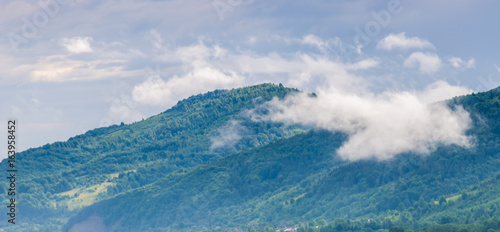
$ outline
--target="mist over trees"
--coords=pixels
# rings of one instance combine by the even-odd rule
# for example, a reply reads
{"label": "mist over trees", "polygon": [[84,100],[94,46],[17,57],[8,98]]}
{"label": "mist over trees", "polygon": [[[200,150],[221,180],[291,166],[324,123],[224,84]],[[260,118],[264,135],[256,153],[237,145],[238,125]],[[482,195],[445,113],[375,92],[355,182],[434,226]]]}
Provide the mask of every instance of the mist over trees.
{"label": "mist over trees", "polygon": [[[6,228],[10,231],[38,230],[42,231],[67,230],[92,220],[103,228],[116,231],[193,230],[229,231],[237,229],[249,231],[274,231],[290,226],[298,226],[297,231],[490,231],[498,230],[500,195],[499,181],[500,153],[500,89],[450,99],[446,104],[452,111],[461,108],[470,114],[470,128],[464,133],[472,140],[472,146],[440,144],[425,155],[412,151],[405,152],[386,160],[368,159],[349,161],[339,156],[336,151],[348,141],[350,134],[340,131],[336,132],[306,124],[283,121],[254,120],[249,113],[265,116],[273,112],[269,108],[261,107],[274,98],[277,102],[300,92],[280,85],[264,84],[232,90],[219,90],[186,98],[165,112],[139,122],[94,129],[63,142],[58,142],[25,151],[18,155],[18,161],[23,164],[19,172],[23,179],[20,183],[22,225]],[[7,187],[2,181],[0,188],[2,202],[7,202],[5,191]]]}

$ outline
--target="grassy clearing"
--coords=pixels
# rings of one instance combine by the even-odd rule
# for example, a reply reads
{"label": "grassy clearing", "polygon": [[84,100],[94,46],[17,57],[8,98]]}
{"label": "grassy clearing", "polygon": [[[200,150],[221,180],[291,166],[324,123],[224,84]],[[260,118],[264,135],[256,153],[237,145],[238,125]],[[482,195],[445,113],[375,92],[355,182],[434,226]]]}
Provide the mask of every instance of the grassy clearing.
{"label": "grassy clearing", "polygon": [[91,186],[86,188],[78,188],[57,194],[63,196],[70,196],[71,198],[65,202],[64,202],[68,207],[71,210],[82,207],[90,205],[96,201],[99,194],[107,191],[107,187],[115,185],[117,184],[109,182],[105,182],[100,184]]}

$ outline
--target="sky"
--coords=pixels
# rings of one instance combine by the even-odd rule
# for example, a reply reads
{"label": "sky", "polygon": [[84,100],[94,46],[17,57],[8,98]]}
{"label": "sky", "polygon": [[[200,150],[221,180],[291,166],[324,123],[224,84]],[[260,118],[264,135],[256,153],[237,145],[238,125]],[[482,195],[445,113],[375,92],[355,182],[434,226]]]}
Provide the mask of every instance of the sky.
{"label": "sky", "polygon": [[[7,119],[18,120],[18,151],[58,141],[62,141],[91,129],[121,123],[131,123],[163,112],[181,100],[192,95],[218,89],[227,89],[263,83],[279,83],[306,91],[324,93],[324,99],[341,98],[352,95],[360,107],[368,105],[392,108],[401,96],[411,102],[413,98],[404,94],[409,93],[419,97],[417,103],[439,101],[458,95],[488,90],[500,86],[500,60],[497,50],[500,33],[498,29],[500,2],[491,0],[478,1],[468,0],[348,0],[330,1],[316,0],[306,1],[284,0],[268,1],[246,0],[108,0],[13,0],[0,2],[0,106],[0,130],[6,131]],[[462,112],[441,112],[456,120],[442,122],[458,133],[452,143],[466,145],[464,138],[459,136],[466,128],[457,126],[457,122],[465,120]],[[415,149],[413,144],[405,149],[380,153],[382,158],[397,152]],[[318,118],[317,125],[333,121]],[[369,113],[358,114],[364,121]],[[356,136],[357,130],[344,129]],[[6,143],[1,143],[0,149],[6,151]],[[373,126],[379,121],[371,120]],[[289,120],[300,120],[299,116]]]}

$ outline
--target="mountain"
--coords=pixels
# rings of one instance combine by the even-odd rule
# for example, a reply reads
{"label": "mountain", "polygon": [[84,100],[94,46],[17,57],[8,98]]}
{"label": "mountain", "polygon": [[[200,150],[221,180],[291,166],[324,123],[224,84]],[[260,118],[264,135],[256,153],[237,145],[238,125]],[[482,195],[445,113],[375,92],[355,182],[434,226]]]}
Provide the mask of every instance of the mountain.
{"label": "mountain", "polygon": [[[337,163],[332,161],[332,151],[339,147],[344,136],[340,135],[333,135],[328,132],[308,132],[258,148],[232,155],[186,171],[171,174],[154,183],[101,202],[83,210],[81,214],[69,223],[94,215],[101,216],[105,223],[118,223],[119,231],[136,231],[151,230],[151,225],[159,230],[166,229],[170,226],[189,227],[200,224],[207,225],[211,224],[220,225],[224,222],[232,226],[249,223],[258,218],[261,210],[269,207],[267,201],[274,198],[279,199],[285,195],[297,188],[302,189],[301,185],[306,185],[320,178],[328,167]],[[147,204],[155,208],[141,207]],[[123,215],[119,212],[130,212]],[[293,195],[288,197],[297,197]]]}
{"label": "mountain", "polygon": [[[306,225],[302,229],[326,231],[396,229],[405,227],[424,230],[434,230],[433,225],[450,223],[467,224],[499,217],[500,141],[500,88],[485,92],[455,98],[447,101],[450,108],[462,107],[472,114],[473,126],[467,133],[475,138],[474,147],[441,146],[427,156],[410,153],[400,155],[393,160],[383,161],[368,160],[349,162],[337,157],[335,151],[347,139],[347,135],[283,123],[255,122],[248,117],[247,111],[275,97],[282,98],[299,90],[269,84],[237,89],[215,91],[185,99],[172,108],[158,115],[136,123],[96,129],[70,139],[20,153],[18,159],[23,165],[19,212],[24,225],[8,228],[20,231],[37,229],[44,231],[62,230],[69,231],[160,231],[234,229],[274,229],[288,225]],[[0,192],[7,188],[4,184]]]}
{"label": "mountain", "polygon": [[[498,89],[486,93],[476,94],[450,100],[450,107],[461,106],[473,113],[474,126],[468,133],[477,139],[474,148],[465,148],[454,146],[442,146],[427,157],[415,154],[403,154],[393,160],[383,162],[372,160],[345,162],[336,157],[334,151],[346,140],[346,135],[314,130],[249,150],[227,156],[182,172],[171,174],[152,184],[119,195],[86,208],[68,222],[67,228],[95,217],[101,218],[104,226],[122,231],[154,231],[213,228],[220,226],[227,228],[245,225],[292,225],[319,218],[332,220],[336,218],[377,218],[383,217],[399,218],[394,222],[418,228],[442,221],[442,205],[434,206],[434,202],[442,197],[455,199],[470,187],[499,173],[500,153],[498,126],[500,117],[498,103],[500,94]],[[476,207],[469,203],[465,210],[449,207],[444,214],[454,222],[466,223],[480,219],[496,218],[500,216],[498,197],[493,193],[482,203],[494,210],[468,215]],[[426,212],[414,207],[420,204],[430,207]],[[496,181],[492,189],[499,191]]]}
{"label": "mountain", "polygon": [[[245,111],[275,97],[280,98],[297,90],[269,84],[262,85],[230,90],[218,90],[201,95],[197,95],[183,100],[169,110],[145,120],[128,125],[124,124],[95,129],[74,137],[65,142],[58,142],[22,152],[16,156],[19,166],[18,177],[23,180],[19,184],[20,191],[18,208],[20,221],[28,228],[38,224],[42,230],[58,229],[68,218],[85,206],[120,193],[152,183],[169,173],[191,167],[249,148],[254,147],[294,135],[303,131],[301,127],[279,123],[254,122],[245,116]],[[7,205],[7,183],[0,184],[0,199]],[[3,168],[8,166],[7,160],[2,160]],[[1,220],[6,221],[6,215],[0,214]],[[235,140],[236,135],[240,140]]]}

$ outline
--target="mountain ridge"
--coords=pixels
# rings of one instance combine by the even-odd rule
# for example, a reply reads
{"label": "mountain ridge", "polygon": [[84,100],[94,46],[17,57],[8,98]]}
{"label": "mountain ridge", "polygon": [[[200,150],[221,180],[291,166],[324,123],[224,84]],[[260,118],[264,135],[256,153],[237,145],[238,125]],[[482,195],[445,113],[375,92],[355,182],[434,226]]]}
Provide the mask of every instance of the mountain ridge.
{"label": "mountain ridge", "polygon": [[[346,134],[329,132],[281,122],[253,121],[241,113],[276,97],[281,99],[298,90],[270,84],[263,84],[231,90],[219,90],[186,98],[170,109],[140,122],[95,129],[61,142],[54,143],[20,153],[20,161],[25,162],[21,196],[24,203],[19,205],[25,226],[7,228],[14,231],[31,230],[35,227],[42,231],[64,230],[77,231],[74,226],[90,219],[99,221],[105,230],[132,231],[139,229],[158,231],[171,229],[184,230],[191,228],[245,228],[249,225],[268,226],[298,224],[302,222],[323,218],[329,221],[337,219],[376,219],[391,218],[391,224],[419,228],[442,222],[438,215],[450,214],[457,223],[471,223],[470,218],[498,218],[498,211],[483,210],[483,214],[466,212],[457,208],[436,208],[430,203],[441,197],[454,197],[481,181],[493,178],[499,172],[500,162],[500,105],[500,87],[487,92],[458,97],[447,101],[450,107],[460,106],[470,112],[473,122],[469,134],[477,137],[475,147],[440,146],[427,157],[411,153],[399,155],[396,159],[381,162],[372,160],[349,162],[338,158],[334,151],[348,138]],[[489,197],[480,203],[485,207],[499,207],[493,195],[485,194]],[[423,203],[430,205],[427,213],[418,210],[414,205]],[[239,140],[225,140],[224,133],[234,133]],[[212,146],[217,137],[223,141],[218,149]],[[143,209],[140,204],[145,202],[151,207]],[[0,192],[5,191],[5,185],[0,183]],[[468,209],[477,210],[468,203]],[[220,179],[225,184],[217,184]]]}
{"label": "mountain ridge", "polygon": [[[69,214],[78,208],[107,197],[107,189],[113,194],[132,189],[151,182],[161,175],[184,168],[193,166],[224,155],[292,135],[301,131],[299,127],[277,123],[264,123],[252,122],[239,115],[241,109],[250,108],[261,101],[269,100],[275,97],[282,98],[287,94],[296,90],[271,84],[262,85],[230,90],[221,90],[191,97],[181,101],[171,109],[142,121],[131,124],[117,125],[91,130],[82,135],[75,136],[64,142],[57,142],[18,153],[17,160],[24,165],[18,173],[24,178],[20,187],[24,190],[22,194],[24,204],[19,205],[20,210],[26,212],[22,215],[34,223],[43,224],[43,217],[53,218]],[[219,133],[218,129],[230,120],[240,120],[249,132],[241,135],[241,141],[233,146],[211,151],[212,138],[217,137]],[[92,190],[95,188],[102,189],[101,185],[107,185],[102,192]],[[4,192],[7,187],[0,183],[0,192]],[[3,194],[2,201],[7,200]],[[204,106],[210,103],[210,107]],[[2,165],[6,165],[5,159]]]}
{"label": "mountain ridge", "polygon": [[[209,209],[214,215],[208,222],[203,220],[210,217],[206,215],[197,221],[205,226],[214,223],[211,219],[223,225],[226,214],[217,214],[217,210],[226,212],[233,208],[241,208],[247,213],[242,216],[246,222],[239,220],[239,224],[255,223],[281,223],[297,216],[303,220],[308,220],[319,217],[336,218],[348,215],[355,217],[364,217],[375,212],[386,215],[397,208],[410,210],[414,203],[423,199],[428,202],[434,198],[459,192],[473,184],[497,173],[499,164],[498,150],[487,150],[497,148],[480,144],[476,148],[468,149],[455,146],[439,147],[429,158],[414,154],[401,155],[398,159],[382,162],[372,160],[342,163],[323,170],[324,176],[319,176],[304,189],[297,192],[299,184],[284,190],[280,194],[295,194],[292,200],[280,197],[280,201],[288,202],[283,209],[272,197],[278,195],[271,194],[268,200],[257,197],[254,202],[262,202],[272,210],[258,209],[252,210],[252,206],[244,203],[244,198],[239,198],[231,203],[224,203],[229,196],[213,199],[208,204],[221,204],[221,208]],[[122,225],[121,230],[148,229],[183,229],[197,224],[168,224],[168,215],[178,215],[174,213],[164,215],[159,211],[160,215],[151,215],[149,220],[156,221],[152,227],[135,220],[132,216],[125,216],[127,224]],[[460,105],[470,110],[480,107],[485,100],[472,95],[472,99],[465,97],[454,98],[455,105]],[[95,205],[94,209],[87,209],[87,215],[117,215],[112,211],[107,211],[106,202],[102,202]],[[479,143],[495,131],[485,132],[483,127],[474,127],[470,133],[479,136]],[[496,119],[497,109],[493,108],[482,112],[485,119]],[[137,202],[131,195],[129,200],[125,194],[110,205],[120,205],[120,202]],[[148,195],[146,190],[137,189],[136,196],[146,196],[154,201],[158,194]],[[245,175],[238,171],[240,178],[250,178],[242,183],[248,183],[253,178],[251,173]],[[306,210],[298,213],[285,207],[292,204],[297,208]],[[212,166],[208,163],[201,166],[209,170],[215,170],[222,167]],[[255,166],[239,167],[243,170],[256,169],[263,164],[259,163]],[[178,185],[190,181],[170,180],[172,185]],[[341,136],[336,141],[339,147],[345,140],[346,136]],[[220,187],[222,191],[229,191],[238,187],[231,186],[227,188]],[[226,221],[236,222],[240,219],[229,216]],[[361,198],[366,202],[356,202],[351,195]],[[426,226],[427,222],[420,222],[416,221],[417,227]],[[104,221],[112,224],[113,219],[108,216]],[[314,142],[318,142],[328,136],[319,136]],[[456,171],[464,168],[468,169],[461,174]],[[67,229],[78,219],[74,219],[68,225]],[[299,143],[297,147],[301,148],[307,144]],[[273,214],[281,211],[281,218]],[[292,140],[302,134],[283,140]],[[195,176],[196,169],[188,172]],[[386,192],[392,193],[394,197],[390,197]],[[483,93],[478,96],[488,95],[491,93]],[[183,199],[190,199],[195,196],[189,196]],[[266,183],[262,179],[256,182]],[[184,191],[189,191],[189,187],[185,187]],[[159,192],[161,188],[157,188],[154,192]],[[170,198],[178,199],[177,195]],[[228,159],[238,154],[224,158]],[[125,206],[121,211],[127,211]],[[84,218],[84,213],[78,215]],[[382,199],[376,195],[383,195]],[[162,220],[155,220],[158,216]],[[320,210],[313,208],[317,206]],[[247,188],[241,186],[237,188]]]}

